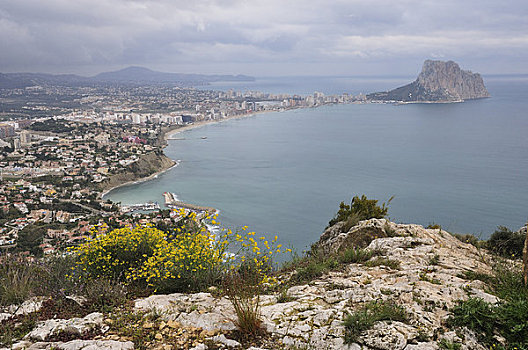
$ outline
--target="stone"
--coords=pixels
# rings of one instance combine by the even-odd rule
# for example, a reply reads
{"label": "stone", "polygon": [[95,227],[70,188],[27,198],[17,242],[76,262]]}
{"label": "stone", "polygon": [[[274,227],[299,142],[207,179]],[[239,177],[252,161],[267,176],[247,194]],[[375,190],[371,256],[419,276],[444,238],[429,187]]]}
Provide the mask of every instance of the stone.
{"label": "stone", "polygon": [[130,341],[126,342],[122,342],[110,340],[73,340],[68,342],[39,342],[35,343],[24,349],[29,350],[99,350],[130,350],[134,349],[134,344]]}
{"label": "stone", "polygon": [[35,297],[25,301],[20,305],[10,305],[6,310],[8,313],[16,315],[27,315],[27,314],[39,311],[42,307],[43,303],[43,299],[39,297]]}
{"label": "stone", "polygon": [[202,343],[198,344],[190,349],[191,350],[206,350],[209,348],[204,344],[200,344]]}
{"label": "stone", "polygon": [[74,318],[66,320],[62,319],[52,319],[41,322],[38,323],[36,328],[35,328],[24,337],[24,339],[30,339],[40,341],[45,341],[52,336],[59,334],[61,332],[80,335],[99,327],[104,331],[108,327],[103,324],[103,315],[100,313],[92,313],[82,318]]}
{"label": "stone", "polygon": [[436,342],[420,342],[422,343],[414,344],[408,344],[405,348],[404,350],[437,350],[438,348],[438,346]]}
{"label": "stone", "polygon": [[239,342],[231,339],[226,338],[223,334],[219,335],[207,339],[216,343],[220,343],[225,345],[228,347],[232,348],[236,347],[240,347],[241,345]]}
{"label": "stone", "polygon": [[171,328],[176,329],[181,328],[181,324],[178,322],[171,320],[170,319],[167,323],[167,326]]}
{"label": "stone", "polygon": [[366,335],[361,337],[363,343],[369,347],[381,350],[399,350],[404,349],[407,344],[407,341],[404,335],[397,330],[396,329],[393,324],[389,324],[386,322],[380,322],[375,324],[372,329],[366,331]]}

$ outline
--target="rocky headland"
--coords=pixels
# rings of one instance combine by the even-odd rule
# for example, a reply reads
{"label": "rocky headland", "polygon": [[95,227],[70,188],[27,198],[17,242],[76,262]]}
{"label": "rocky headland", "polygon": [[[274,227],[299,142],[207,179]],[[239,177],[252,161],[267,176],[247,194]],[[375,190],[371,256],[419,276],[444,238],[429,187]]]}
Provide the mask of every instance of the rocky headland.
{"label": "rocky headland", "polygon": [[[96,313],[69,319],[49,319],[38,322],[12,349],[66,349],[70,350],[91,349],[131,349],[138,348],[172,350],[179,349],[350,349],[358,350],[470,349],[487,349],[468,328],[454,328],[447,325],[451,310],[460,300],[479,299],[494,305],[500,301],[483,279],[473,276],[491,276],[493,257],[485,250],[461,241],[440,228],[428,229],[414,224],[399,224],[383,219],[369,219],[348,228],[345,222],[339,222],[325,230],[315,248],[326,254],[338,252],[352,245],[371,253],[366,258],[356,262],[342,260],[329,271],[308,281],[288,284],[300,273],[298,269],[286,270],[280,278],[286,289],[260,295],[260,313],[266,335],[242,340],[237,335],[236,316],[229,298],[213,290],[209,293],[155,295],[134,300],[127,311],[114,311],[110,314]],[[348,315],[364,310],[371,305],[395,307],[403,313],[402,317],[378,320],[351,338],[344,323]],[[0,316],[0,320],[35,311],[41,308],[43,301],[29,301],[18,307],[7,308]],[[140,347],[131,334],[142,334]]]}
{"label": "rocky headland", "polygon": [[141,156],[136,162],[135,162],[126,167],[125,171],[110,176],[100,184],[101,193],[105,193],[114,188],[130,183],[141,181],[146,181],[176,165],[176,162],[169,158],[163,153],[155,152],[151,152]]}
{"label": "rocky headland", "polygon": [[466,100],[490,97],[480,74],[460,69],[458,64],[452,61],[440,61],[426,60],[423,65],[422,70],[417,79],[409,84],[387,92],[378,92],[367,95],[368,100],[379,101],[416,102],[434,102],[438,103],[453,102],[460,102]]}

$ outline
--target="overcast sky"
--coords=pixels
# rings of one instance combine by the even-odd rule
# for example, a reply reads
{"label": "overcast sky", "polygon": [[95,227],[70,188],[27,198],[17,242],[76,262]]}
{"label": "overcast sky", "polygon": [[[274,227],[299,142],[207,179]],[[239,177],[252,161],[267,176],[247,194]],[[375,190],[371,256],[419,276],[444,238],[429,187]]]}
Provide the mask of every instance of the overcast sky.
{"label": "overcast sky", "polygon": [[387,74],[414,75],[419,72],[423,60],[430,58],[457,61],[463,68],[487,74],[500,73],[528,73],[528,0],[348,0],[344,1],[322,0],[245,0],[183,0],[0,0],[0,72],[40,72],[92,74],[137,65],[169,72],[246,74],[258,76],[289,75],[380,75]]}

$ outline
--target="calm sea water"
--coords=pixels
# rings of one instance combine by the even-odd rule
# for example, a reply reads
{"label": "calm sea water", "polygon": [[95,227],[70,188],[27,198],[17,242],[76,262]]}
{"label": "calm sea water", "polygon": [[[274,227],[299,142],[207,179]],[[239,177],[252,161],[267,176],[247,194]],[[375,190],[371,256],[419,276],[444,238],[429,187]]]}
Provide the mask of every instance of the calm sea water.
{"label": "calm sea water", "polygon": [[[434,222],[453,232],[472,233],[487,239],[498,225],[505,225],[517,230],[528,218],[528,78],[484,77],[492,98],[456,104],[367,105],[339,105],[266,114],[209,125],[179,134],[184,140],[171,141],[165,152],[168,156],[182,161],[179,166],[150,181],[114,190],[106,197],[124,203],[136,203],[151,200],[163,202],[163,191],[175,192],[183,201],[219,208],[221,223],[232,228],[247,225],[258,233],[279,234],[283,243],[301,251],[317,240],[341,201],[349,202],[353,195],[362,194],[383,201],[394,195],[388,215],[396,222],[427,224]],[[319,90],[327,93],[338,92],[348,84],[350,92],[385,90],[410,80],[397,78],[364,82],[352,79],[319,78]],[[302,93],[318,85],[316,80],[279,80],[283,85],[268,88],[272,92],[289,85],[289,93]],[[257,90],[270,83],[256,81],[250,89]],[[231,86],[216,86],[222,90]]]}

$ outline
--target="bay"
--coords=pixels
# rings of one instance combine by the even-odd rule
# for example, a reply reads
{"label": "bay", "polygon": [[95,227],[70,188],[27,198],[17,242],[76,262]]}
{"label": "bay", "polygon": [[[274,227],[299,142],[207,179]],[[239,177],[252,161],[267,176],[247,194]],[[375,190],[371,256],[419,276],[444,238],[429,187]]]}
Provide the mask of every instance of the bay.
{"label": "bay", "polygon": [[[528,220],[528,117],[528,79],[524,77],[484,77],[492,98],[453,104],[415,104],[401,105],[371,104],[337,105],[266,114],[209,125],[181,133],[182,140],[171,141],[164,152],[173,159],[181,160],[180,165],[150,181],[112,190],[105,198],[128,204],[151,200],[163,202],[162,192],[175,192],[181,200],[195,204],[213,206],[221,211],[220,220],[224,225],[233,228],[248,225],[251,230],[271,235],[278,234],[285,245],[301,251],[317,240],[341,201],[349,202],[352,196],[363,194],[383,201],[394,195],[388,214],[393,221],[422,224],[437,223],[451,232],[471,233],[486,239],[500,224],[516,230]],[[287,93],[304,93],[308,82],[283,78],[282,88],[289,86]],[[399,85],[396,78],[369,81],[369,91],[383,90]],[[344,88],[331,79],[312,78],[320,82],[320,91],[332,93]],[[343,83],[350,92],[359,91],[365,81],[350,79]],[[280,86],[268,90],[279,91]],[[217,86],[224,90],[230,86]]]}

